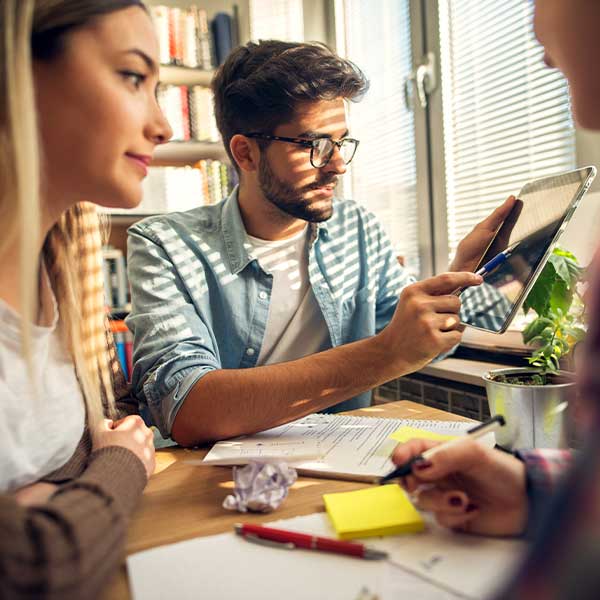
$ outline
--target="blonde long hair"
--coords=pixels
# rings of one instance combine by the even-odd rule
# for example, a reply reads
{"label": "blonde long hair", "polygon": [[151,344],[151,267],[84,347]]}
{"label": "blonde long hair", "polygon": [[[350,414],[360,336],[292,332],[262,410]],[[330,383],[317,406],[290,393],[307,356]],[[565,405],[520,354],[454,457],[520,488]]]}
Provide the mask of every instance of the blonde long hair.
{"label": "blonde long hair", "polygon": [[[97,16],[134,5],[144,6],[137,0],[0,0],[0,221],[4,233],[0,238],[0,255],[18,242],[22,315],[22,344],[24,357],[30,362],[31,330],[38,299],[40,231],[41,206],[40,202],[41,164],[32,67],[34,59],[50,60],[61,51],[64,35],[73,29],[84,25]],[[108,350],[109,334],[106,327],[102,270],[102,226],[95,204],[81,202],[67,210],[49,232],[43,243],[43,255],[58,303],[65,342],[72,356],[86,402],[89,424],[93,425],[101,419],[105,410],[111,415],[114,407],[113,380],[118,368]]]}

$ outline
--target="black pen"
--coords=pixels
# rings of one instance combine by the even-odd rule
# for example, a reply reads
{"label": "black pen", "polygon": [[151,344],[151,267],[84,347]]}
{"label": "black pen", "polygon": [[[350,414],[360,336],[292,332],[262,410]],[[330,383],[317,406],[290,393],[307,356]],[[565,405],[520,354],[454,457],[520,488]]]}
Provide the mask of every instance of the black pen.
{"label": "black pen", "polygon": [[500,415],[496,415],[485,422],[478,425],[467,431],[467,435],[458,437],[431,448],[419,455],[414,457],[379,480],[379,484],[383,484],[395,479],[407,476],[411,474],[414,463],[427,460],[433,456],[439,449],[458,443],[467,438],[476,439],[481,437],[505,425],[505,421],[504,417]]}

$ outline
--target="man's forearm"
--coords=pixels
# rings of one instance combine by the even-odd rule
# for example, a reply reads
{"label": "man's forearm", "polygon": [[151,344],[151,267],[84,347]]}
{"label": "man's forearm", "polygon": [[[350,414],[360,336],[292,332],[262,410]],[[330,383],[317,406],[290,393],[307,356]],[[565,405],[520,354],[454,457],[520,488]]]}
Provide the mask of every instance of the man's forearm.
{"label": "man's forearm", "polygon": [[256,432],[288,422],[336,404],[410,371],[409,365],[393,364],[384,344],[376,336],[289,362],[248,369],[218,370],[203,376],[191,389],[176,417],[172,432],[173,438],[182,445],[192,445]]}

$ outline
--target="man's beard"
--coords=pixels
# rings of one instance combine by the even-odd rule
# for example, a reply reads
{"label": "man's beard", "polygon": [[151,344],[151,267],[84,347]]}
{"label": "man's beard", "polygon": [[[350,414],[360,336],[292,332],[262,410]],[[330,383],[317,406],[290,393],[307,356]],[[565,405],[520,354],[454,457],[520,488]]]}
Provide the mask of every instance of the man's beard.
{"label": "man's beard", "polygon": [[265,198],[283,212],[298,219],[313,223],[323,222],[331,218],[333,211],[333,206],[332,202],[324,208],[318,208],[313,205],[315,201],[303,197],[308,192],[328,185],[335,184],[337,177],[333,174],[320,178],[315,182],[297,189],[277,177],[271,168],[263,153],[259,163],[259,185]]}

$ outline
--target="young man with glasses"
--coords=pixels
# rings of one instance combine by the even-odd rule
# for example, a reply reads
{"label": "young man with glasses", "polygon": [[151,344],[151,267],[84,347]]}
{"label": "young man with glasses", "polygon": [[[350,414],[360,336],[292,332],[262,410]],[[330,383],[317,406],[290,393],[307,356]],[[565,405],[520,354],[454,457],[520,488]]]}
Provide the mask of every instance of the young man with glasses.
{"label": "young man with glasses", "polygon": [[482,280],[470,272],[512,205],[509,200],[462,242],[451,272],[417,283],[398,263],[389,241],[375,217],[354,202],[334,199],[334,188],[358,149],[359,142],[348,135],[345,102],[358,100],[369,88],[363,72],[322,45],[266,41],[237,48],[219,69],[213,82],[217,123],[229,155],[240,176],[240,186],[221,204],[148,219],[132,227],[129,233],[129,264],[133,309],[127,323],[134,333],[134,389],[161,432],[182,444],[191,445],[266,429],[317,411],[357,408],[368,404],[368,391],[384,382],[419,369],[460,341],[459,299],[451,293],[459,287],[478,284]]}

